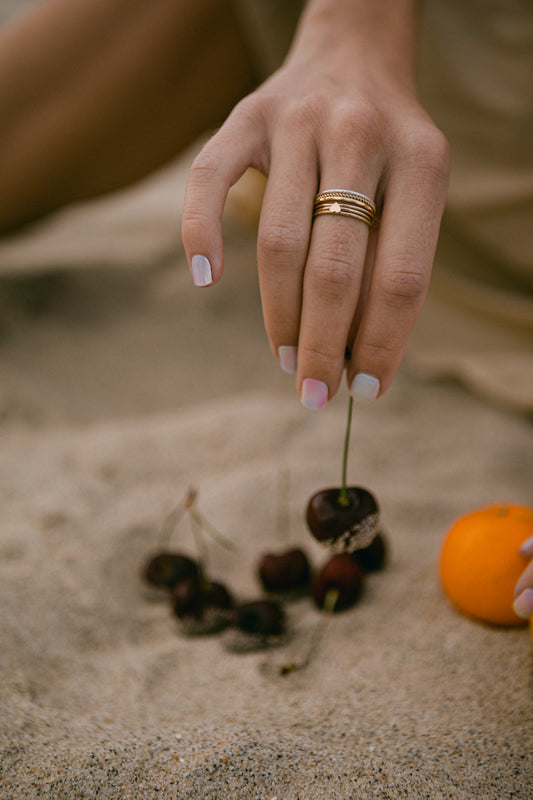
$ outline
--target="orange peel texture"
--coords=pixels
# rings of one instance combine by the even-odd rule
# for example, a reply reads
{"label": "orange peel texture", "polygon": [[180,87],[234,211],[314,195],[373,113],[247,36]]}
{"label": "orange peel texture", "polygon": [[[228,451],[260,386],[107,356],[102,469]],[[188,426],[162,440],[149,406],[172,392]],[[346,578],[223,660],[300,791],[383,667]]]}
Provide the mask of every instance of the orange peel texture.
{"label": "orange peel texture", "polygon": [[506,503],[492,505],[474,510],[457,519],[452,525],[444,538],[440,555],[439,572],[443,590],[451,602],[464,614],[493,625],[510,626],[525,625],[527,621],[517,616],[512,608],[515,584],[529,561],[519,553],[519,546],[533,534],[533,508]]}

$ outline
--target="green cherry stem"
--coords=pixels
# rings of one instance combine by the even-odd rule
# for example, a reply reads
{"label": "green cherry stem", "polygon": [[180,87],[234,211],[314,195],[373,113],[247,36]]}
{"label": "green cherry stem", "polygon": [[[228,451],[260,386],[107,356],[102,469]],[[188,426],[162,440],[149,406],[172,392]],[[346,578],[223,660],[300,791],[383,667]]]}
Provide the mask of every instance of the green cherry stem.
{"label": "green cherry stem", "polygon": [[314,630],[309,647],[308,652],[301,662],[297,663],[293,662],[280,667],[280,675],[285,676],[295,671],[304,669],[309,665],[318,649],[332,618],[339,595],[339,589],[329,589],[325,597],[322,609],[322,616]]}
{"label": "green cherry stem", "polygon": [[347,494],[347,466],[349,447],[353,406],[353,398],[350,394],[349,399],[348,412],[343,455],[342,480],[342,484],[338,499],[338,504],[345,507],[351,504]]}

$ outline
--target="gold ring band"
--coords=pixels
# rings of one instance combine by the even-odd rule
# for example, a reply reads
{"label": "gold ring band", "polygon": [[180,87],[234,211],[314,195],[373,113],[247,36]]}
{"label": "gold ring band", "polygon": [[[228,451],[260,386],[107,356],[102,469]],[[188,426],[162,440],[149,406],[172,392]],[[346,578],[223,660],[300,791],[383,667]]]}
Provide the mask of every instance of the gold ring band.
{"label": "gold ring band", "polygon": [[375,203],[367,196],[361,193],[349,190],[334,190],[320,191],[315,197],[315,203],[325,200],[341,200],[353,201],[360,204],[363,204],[371,209],[375,215],[377,211]]}
{"label": "gold ring band", "polygon": [[332,214],[348,217],[362,221],[371,228],[375,224],[377,217],[377,211],[375,203],[368,197],[361,193],[348,190],[327,190],[317,194],[314,201],[313,218],[323,215]]}

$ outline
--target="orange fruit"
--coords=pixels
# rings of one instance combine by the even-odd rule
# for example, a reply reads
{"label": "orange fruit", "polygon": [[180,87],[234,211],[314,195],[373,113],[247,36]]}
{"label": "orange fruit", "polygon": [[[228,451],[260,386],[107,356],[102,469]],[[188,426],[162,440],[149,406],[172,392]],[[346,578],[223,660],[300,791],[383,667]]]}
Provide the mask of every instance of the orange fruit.
{"label": "orange fruit", "polygon": [[496,504],[474,510],[457,519],[446,534],[441,548],[439,568],[441,582],[446,595],[462,613],[491,624],[510,626],[527,624],[526,620],[519,618],[512,608],[515,584],[529,562],[518,551],[521,544],[533,534],[533,508],[510,504]]}

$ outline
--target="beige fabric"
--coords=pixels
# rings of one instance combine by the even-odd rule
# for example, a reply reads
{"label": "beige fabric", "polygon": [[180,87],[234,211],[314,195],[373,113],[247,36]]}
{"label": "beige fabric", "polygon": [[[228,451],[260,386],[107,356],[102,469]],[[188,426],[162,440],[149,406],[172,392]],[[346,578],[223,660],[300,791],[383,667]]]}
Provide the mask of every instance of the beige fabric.
{"label": "beige fabric", "polygon": [[533,72],[533,4],[527,0],[507,0],[500,2],[434,0],[427,5],[421,58],[420,81],[423,104],[450,141],[452,166],[447,208],[443,222],[430,294],[410,342],[408,354],[412,364],[426,375],[447,375],[459,378],[475,391],[520,411],[533,412],[533,93],[531,89]]}

